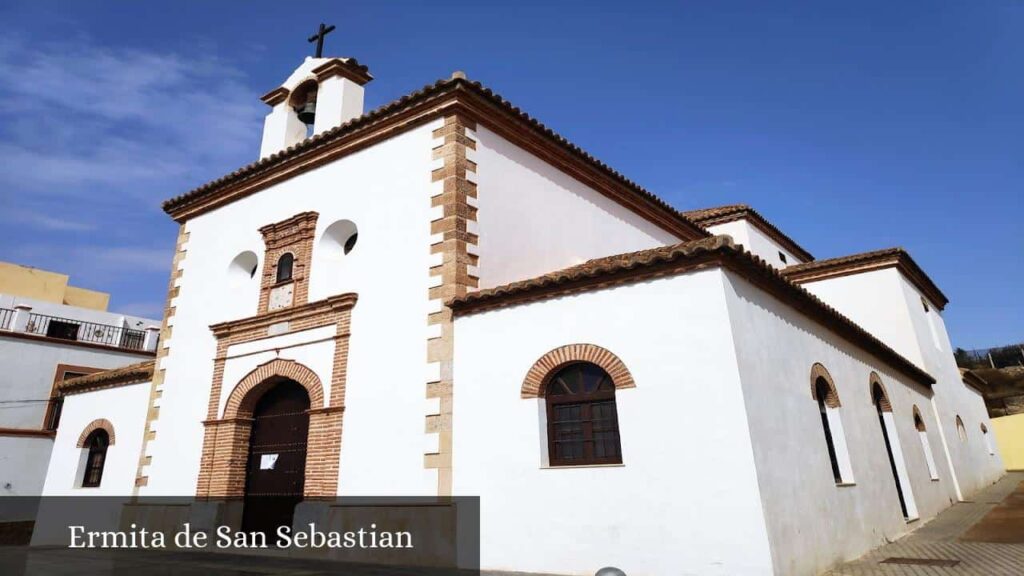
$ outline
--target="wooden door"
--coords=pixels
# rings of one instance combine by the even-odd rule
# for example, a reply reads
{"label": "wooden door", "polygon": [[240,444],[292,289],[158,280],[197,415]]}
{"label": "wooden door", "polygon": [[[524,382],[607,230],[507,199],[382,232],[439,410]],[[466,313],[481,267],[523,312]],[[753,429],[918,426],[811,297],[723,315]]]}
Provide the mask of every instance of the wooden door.
{"label": "wooden door", "polygon": [[274,540],[277,527],[283,525],[291,526],[295,507],[303,498],[310,401],[305,388],[291,380],[278,383],[261,397],[254,410],[246,477],[245,500],[242,527],[246,532],[264,532],[270,542]]}

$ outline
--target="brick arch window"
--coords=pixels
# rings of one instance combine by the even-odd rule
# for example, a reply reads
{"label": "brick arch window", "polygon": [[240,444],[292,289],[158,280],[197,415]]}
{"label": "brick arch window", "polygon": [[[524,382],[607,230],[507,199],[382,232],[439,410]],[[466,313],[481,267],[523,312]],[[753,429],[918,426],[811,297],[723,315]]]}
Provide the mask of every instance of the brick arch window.
{"label": "brick arch window", "polygon": [[926,425],[918,407],[915,404],[912,409],[914,426],[918,433],[919,440],[924,454],[929,475],[932,481],[938,481],[939,479],[936,465],[928,437]]}
{"label": "brick arch window", "polygon": [[290,281],[293,276],[294,255],[290,252],[285,252],[278,260],[276,267],[276,282],[279,283]]}
{"label": "brick arch window", "polygon": [[82,483],[82,487],[99,487],[102,479],[106,458],[108,448],[111,444],[110,437],[105,429],[99,428],[90,433],[84,442],[84,446],[88,451],[85,463],[85,468]]}
{"label": "brick arch window", "polygon": [[961,417],[958,414],[955,419],[958,436],[961,442],[967,442],[967,432]]}
{"label": "brick arch window", "polygon": [[995,455],[995,449],[993,444],[991,440],[988,429],[984,423],[980,423],[980,428],[985,445],[987,450],[990,455]]}
{"label": "brick arch window", "polygon": [[811,394],[817,405],[827,451],[834,480],[838,484],[847,484],[852,483],[852,470],[839,411],[841,405],[834,381],[827,369],[821,363],[817,363],[812,366],[810,377]]}
{"label": "brick arch window", "polygon": [[551,466],[564,466],[602,464],[616,464],[622,462],[614,384],[611,376],[601,367],[589,362],[577,362],[564,366],[548,376],[544,390],[545,403],[547,409],[549,462]]}

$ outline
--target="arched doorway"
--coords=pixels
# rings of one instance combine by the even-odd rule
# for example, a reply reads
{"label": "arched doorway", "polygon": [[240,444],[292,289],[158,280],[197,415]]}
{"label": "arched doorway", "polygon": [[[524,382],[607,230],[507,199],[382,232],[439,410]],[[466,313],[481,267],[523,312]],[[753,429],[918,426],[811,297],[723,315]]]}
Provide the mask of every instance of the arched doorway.
{"label": "arched doorway", "polygon": [[292,380],[282,379],[270,387],[256,402],[252,414],[253,419],[246,470],[244,503],[242,529],[247,532],[264,532],[271,540],[278,526],[291,526],[295,507],[302,500],[305,486],[306,458],[309,423],[310,398],[306,388]]}

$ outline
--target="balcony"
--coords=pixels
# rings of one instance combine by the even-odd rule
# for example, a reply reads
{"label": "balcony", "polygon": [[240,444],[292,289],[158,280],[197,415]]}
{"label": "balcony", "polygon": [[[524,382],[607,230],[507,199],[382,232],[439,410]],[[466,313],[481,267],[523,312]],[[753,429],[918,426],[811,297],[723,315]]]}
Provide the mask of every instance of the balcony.
{"label": "balcony", "polygon": [[131,329],[124,326],[110,325],[53,316],[31,312],[31,308],[27,306],[15,306],[14,310],[0,308],[0,331],[52,339],[77,342],[92,346],[99,346],[132,351],[156,353],[159,330],[153,327],[142,330]]}
{"label": "balcony", "polygon": [[984,369],[988,368],[995,369],[1020,367],[1024,365],[1024,344],[1016,344],[1007,346],[973,350],[966,350],[959,348],[954,351],[954,356],[959,367],[969,369]]}

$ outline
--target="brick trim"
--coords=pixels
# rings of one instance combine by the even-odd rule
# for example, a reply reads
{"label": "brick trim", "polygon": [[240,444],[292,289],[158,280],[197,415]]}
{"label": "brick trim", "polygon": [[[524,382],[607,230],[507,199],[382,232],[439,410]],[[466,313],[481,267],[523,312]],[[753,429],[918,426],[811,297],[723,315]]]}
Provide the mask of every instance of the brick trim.
{"label": "brick trim", "polygon": [[829,392],[824,401],[825,405],[831,408],[839,408],[841,405],[836,387],[833,379],[827,369],[820,363],[815,363],[812,367],[810,373],[810,385],[812,398],[817,402],[819,399],[817,396],[817,382],[819,378],[824,379],[829,387]]}
{"label": "brick trim", "polygon": [[926,432],[926,424],[917,405],[913,405],[912,412],[914,419],[915,428],[920,432]]}
{"label": "brick trim", "polygon": [[949,300],[903,248],[889,248],[880,250],[794,265],[785,268],[780,273],[795,284],[804,284],[839,277],[864,273],[894,267],[918,289],[922,295],[939,310],[943,310]]}
{"label": "brick trim", "polygon": [[148,485],[148,467],[151,463],[151,457],[148,453],[149,445],[156,437],[154,423],[158,420],[160,411],[159,401],[162,396],[166,369],[161,365],[169,353],[173,329],[172,323],[176,308],[174,303],[180,291],[179,283],[183,273],[182,265],[187,253],[186,246],[190,235],[186,228],[186,224],[182,223],[179,227],[171,269],[167,295],[154,364],[154,370],[151,381],[147,412],[135,481],[134,495],[138,494],[139,488]]}
{"label": "brick trim", "polygon": [[[272,289],[292,283],[293,288],[292,301],[289,307],[299,306],[307,303],[310,267],[318,213],[314,212],[302,212],[282,221],[264,226],[259,229],[264,239],[265,249],[262,271],[258,313],[267,313]],[[293,254],[292,275],[289,281],[278,284],[276,279],[278,260],[286,253]]]}
{"label": "brick trim", "polygon": [[567,365],[579,362],[587,362],[597,365],[607,372],[612,379],[616,389],[635,388],[636,384],[630,372],[623,362],[614,354],[608,350],[599,346],[591,344],[571,344],[551,350],[536,361],[526,374],[521,389],[521,398],[537,398],[543,396],[547,385],[547,380],[561,368]]}
{"label": "brick trim", "polygon": [[324,399],[323,388],[319,378],[311,369],[295,361],[277,358],[258,366],[239,382],[229,396],[225,406],[223,419],[251,418],[257,400],[270,388],[280,380],[287,379],[297,382],[306,389],[310,399],[310,409],[323,409]]}
{"label": "brick trim", "polygon": [[483,86],[455,75],[406,96],[324,133],[162,203],[164,211],[180,222],[256,192],[266,187],[393,137],[397,134],[446,116],[459,113],[485,124],[501,136],[659,227],[683,239],[703,238],[709,234],[670,205],[595,158]]}
{"label": "brick trim", "polygon": [[[213,378],[209,400],[196,494],[200,498],[243,498],[253,410],[256,401],[268,389],[282,379],[290,379],[305,387],[310,397],[304,494],[308,498],[331,498],[337,495],[352,308],[357,300],[356,294],[344,294],[323,300],[211,326],[217,341]],[[270,326],[283,326],[288,333],[334,325],[336,329],[330,395],[327,399],[320,379],[311,369],[293,360],[277,358],[258,366],[237,383],[225,402],[222,415],[220,403],[227,352],[230,346],[272,337],[269,333]]]}
{"label": "brick trim", "polygon": [[880,401],[880,405],[883,412],[892,412],[892,408],[886,387],[877,373],[872,371],[869,376],[869,397],[874,405],[874,388],[877,384],[882,393],[882,397]]}
{"label": "brick trim", "polygon": [[456,114],[444,117],[442,126],[433,131],[434,145],[432,159],[441,163],[431,174],[431,206],[433,218],[430,224],[431,238],[428,298],[432,304],[426,320],[429,330],[426,346],[427,365],[429,369],[426,387],[426,399],[438,399],[425,416],[425,434],[437,436],[436,449],[432,446],[425,451],[424,467],[438,470],[437,495],[446,496],[451,494],[453,380],[452,371],[454,355],[452,311],[442,303],[451,298],[463,295],[480,286],[477,269],[479,262],[477,222],[478,193],[475,177],[477,166],[472,159],[476,149],[475,123],[464,116]]}
{"label": "brick trim", "polygon": [[115,435],[113,426],[107,419],[96,419],[89,423],[85,428],[80,435],[76,445],[79,448],[84,448],[89,435],[93,432],[99,429],[103,429],[107,432],[109,439],[109,446],[113,446],[115,443]]}

